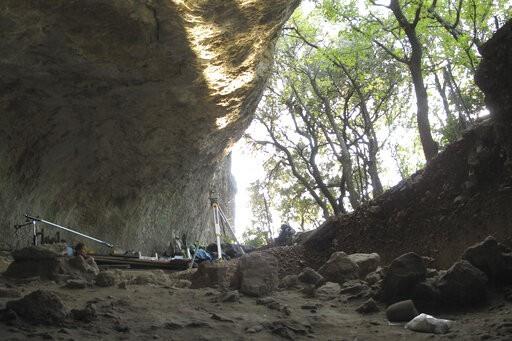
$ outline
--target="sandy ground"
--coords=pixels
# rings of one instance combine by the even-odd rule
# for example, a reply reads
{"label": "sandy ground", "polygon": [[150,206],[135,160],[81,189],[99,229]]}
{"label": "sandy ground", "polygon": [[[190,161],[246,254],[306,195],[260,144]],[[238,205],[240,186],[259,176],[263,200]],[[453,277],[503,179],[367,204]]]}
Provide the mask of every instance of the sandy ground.
{"label": "sandy ground", "polygon": [[[68,309],[83,308],[87,302],[95,302],[98,315],[97,321],[87,323],[70,320],[62,326],[33,326],[27,323],[15,326],[0,323],[0,340],[153,340],[277,340],[285,338],[272,331],[273,327],[284,325],[297,332],[290,334],[293,339],[338,340],[427,340],[435,339],[476,340],[512,340],[512,304],[495,297],[486,307],[474,311],[442,316],[456,321],[450,333],[443,335],[422,334],[407,330],[401,325],[389,325],[386,319],[383,305],[380,312],[364,316],[355,312],[355,308],[362,303],[364,299],[346,302],[342,299],[307,298],[298,290],[277,291],[272,295],[278,302],[289,307],[290,315],[256,304],[256,298],[241,295],[239,303],[216,303],[219,291],[207,288],[201,289],[176,288],[171,285],[128,285],[127,289],[94,287],[85,289],[67,289],[53,282],[35,280],[28,283],[16,284],[21,294],[24,295],[38,289],[54,290],[61,298]],[[0,298],[1,308],[12,298]],[[8,280],[1,278],[0,285],[5,286]]]}

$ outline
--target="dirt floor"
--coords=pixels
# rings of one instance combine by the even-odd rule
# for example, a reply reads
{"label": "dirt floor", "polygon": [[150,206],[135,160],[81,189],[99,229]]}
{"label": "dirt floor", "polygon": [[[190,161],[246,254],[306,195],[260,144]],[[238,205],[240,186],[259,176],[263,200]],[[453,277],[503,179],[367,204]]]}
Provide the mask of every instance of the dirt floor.
{"label": "dirt floor", "polygon": [[[283,306],[287,306],[289,314],[257,304],[257,299],[241,295],[239,302],[217,303],[218,291],[210,288],[202,289],[177,288],[172,285],[128,285],[127,289],[94,287],[85,289],[67,289],[53,282],[36,280],[24,283],[9,281],[2,277],[0,287],[13,286],[23,295],[39,289],[53,290],[60,297],[68,309],[83,308],[87,302],[93,302],[96,307],[98,318],[90,323],[68,320],[61,326],[34,326],[25,322],[11,324],[0,322],[0,340],[148,340],[152,339],[171,340],[266,340],[283,339],[350,340],[428,340],[435,339],[476,340],[512,340],[512,304],[503,300],[497,294],[485,308],[441,316],[455,321],[450,333],[443,335],[423,334],[406,330],[403,325],[390,325],[386,320],[384,306],[380,306],[380,312],[364,316],[354,311],[365,299],[349,301],[342,297],[322,296],[308,299],[298,290],[277,291],[271,296]],[[1,309],[12,298],[0,298]]]}

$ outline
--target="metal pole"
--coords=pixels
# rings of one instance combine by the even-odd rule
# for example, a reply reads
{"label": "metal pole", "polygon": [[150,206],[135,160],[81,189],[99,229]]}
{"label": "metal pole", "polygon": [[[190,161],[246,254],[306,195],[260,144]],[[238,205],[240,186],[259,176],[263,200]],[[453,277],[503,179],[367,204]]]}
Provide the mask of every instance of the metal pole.
{"label": "metal pole", "polygon": [[33,245],[36,246],[37,246],[37,231],[36,220],[32,220],[33,228]]}
{"label": "metal pole", "polygon": [[217,203],[213,203],[212,205],[213,213],[213,217],[214,221],[216,238],[217,244],[218,259],[222,259],[221,239],[220,238],[221,235],[220,226],[219,207]]}
{"label": "metal pole", "polygon": [[33,221],[35,226],[35,224],[38,221],[43,223],[63,230],[80,236],[89,239],[106,246],[112,248],[113,244],[98,239],[84,234],[66,227],[47,221],[43,219],[32,217],[26,213],[25,217]]}
{"label": "metal pole", "polygon": [[221,216],[228,227],[234,238],[242,253],[243,254],[245,254],[245,252],[243,249],[236,236],[233,229],[232,228],[224,213],[220,207],[220,206],[218,207],[220,212]]}

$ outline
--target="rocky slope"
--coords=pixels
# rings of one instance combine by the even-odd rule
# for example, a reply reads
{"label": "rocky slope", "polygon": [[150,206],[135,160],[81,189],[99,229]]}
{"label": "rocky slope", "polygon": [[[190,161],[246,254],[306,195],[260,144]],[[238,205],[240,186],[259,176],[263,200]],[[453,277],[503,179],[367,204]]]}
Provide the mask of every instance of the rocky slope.
{"label": "rocky slope", "polygon": [[512,47],[512,21],[497,31],[495,36],[480,49],[483,57],[476,80],[486,95],[486,101],[492,116],[466,133],[462,139],[449,146],[423,169],[374,200],[351,214],[339,216],[327,221],[304,241],[305,251],[308,255],[307,259],[316,267],[320,266],[333,251],[339,250],[347,252],[378,252],[386,263],[411,249],[421,255],[432,257],[438,266],[445,268],[451,265],[466,247],[492,234],[510,246],[512,242],[512,178],[511,166],[512,154]]}
{"label": "rocky slope", "polygon": [[173,235],[185,234],[190,241],[197,239],[208,218],[208,192],[215,177],[226,207],[232,194],[229,171],[224,159],[230,147],[248,125],[261,93],[271,61],[271,48],[280,28],[298,4],[298,0],[254,1],[246,0],[209,0],[205,1],[161,0],[127,0],[55,1],[7,0],[0,3],[0,227],[5,247],[27,242],[28,233],[15,236],[12,227],[26,211],[111,241],[121,247],[150,251],[164,247]]}

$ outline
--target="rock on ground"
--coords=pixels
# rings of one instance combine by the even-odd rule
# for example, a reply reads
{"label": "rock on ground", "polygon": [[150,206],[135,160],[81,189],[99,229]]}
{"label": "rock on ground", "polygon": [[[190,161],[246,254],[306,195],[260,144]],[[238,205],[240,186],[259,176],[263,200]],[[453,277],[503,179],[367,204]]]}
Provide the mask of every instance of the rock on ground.
{"label": "rock on ground", "polygon": [[319,269],[319,273],[323,275],[328,281],[340,283],[341,284],[348,280],[355,279],[359,278],[359,269],[358,265],[343,252],[334,252],[330,257],[328,261]]}
{"label": "rock on ground", "polygon": [[253,296],[265,296],[277,289],[279,282],[278,274],[279,266],[277,258],[270,254],[266,253],[250,253],[252,254],[247,254],[240,258],[238,271],[240,278],[240,292]]}
{"label": "rock on ground", "polygon": [[237,261],[229,261],[227,262],[204,262],[200,263],[196,272],[191,277],[191,288],[195,289],[200,288],[209,287],[222,289],[226,289],[230,287],[239,285],[237,276]]}
{"label": "rock on ground", "polygon": [[111,287],[115,285],[117,281],[115,274],[109,271],[103,271],[98,274],[95,279],[95,283],[97,286],[104,287]]}
{"label": "rock on ground", "polygon": [[99,273],[99,269],[94,261],[87,262],[81,256],[73,257],[63,256],[62,251],[63,244],[51,244],[42,246],[32,246],[20,249],[13,252],[14,262],[11,263],[4,274],[7,277],[15,278],[40,277],[44,279],[48,279],[60,281],[64,277],[91,280]]}
{"label": "rock on ground", "polygon": [[512,284],[512,250],[500,243],[493,237],[489,235],[485,240],[470,247],[465,251],[462,257],[476,267],[485,273],[493,283]]}
{"label": "rock on ground", "polygon": [[7,302],[6,308],[13,311],[28,322],[34,324],[59,325],[63,323],[68,313],[66,308],[59,297],[52,291],[39,290],[31,293],[18,300]]}
{"label": "rock on ground", "polygon": [[97,314],[95,305],[91,303],[88,303],[84,309],[75,309],[71,310],[71,316],[74,320],[87,323],[91,322],[97,319]]}
{"label": "rock on ground", "polygon": [[323,284],[325,281],[324,277],[313,269],[309,267],[307,267],[303,269],[303,270],[298,276],[298,280],[303,283],[317,287]]}
{"label": "rock on ground", "polygon": [[386,310],[386,315],[387,319],[391,322],[407,322],[411,320],[419,314],[412,300],[404,300],[406,301],[401,301],[393,304],[389,306]]}
{"label": "rock on ground", "polygon": [[338,283],[328,282],[327,282],[316,290],[316,297],[320,299],[325,301],[334,299],[338,297],[339,296],[341,287]]}
{"label": "rock on ground", "polygon": [[487,276],[481,271],[470,263],[464,260],[457,262],[439,279],[438,287],[443,301],[447,304],[461,307],[475,305],[482,303],[486,301],[486,285],[488,281]]}
{"label": "rock on ground", "polygon": [[417,284],[425,279],[426,275],[426,268],[422,258],[418,255],[414,253],[407,253],[393,260],[389,267],[387,269],[380,294],[380,298],[387,303],[392,303],[409,298],[413,289]]}
{"label": "rock on ground", "polygon": [[369,314],[377,312],[380,310],[377,304],[373,298],[370,298],[358,307],[356,309],[357,312],[361,314]]}
{"label": "rock on ground", "polygon": [[364,254],[366,253],[357,253],[348,255],[348,258],[358,265],[359,269],[359,279],[364,279],[369,274],[377,270],[379,266],[381,261],[380,256],[376,253]]}
{"label": "rock on ground", "polygon": [[46,245],[35,246],[31,246],[20,249],[15,250],[11,253],[15,261],[33,260],[52,259],[62,256],[66,254],[66,244],[44,244]]}

